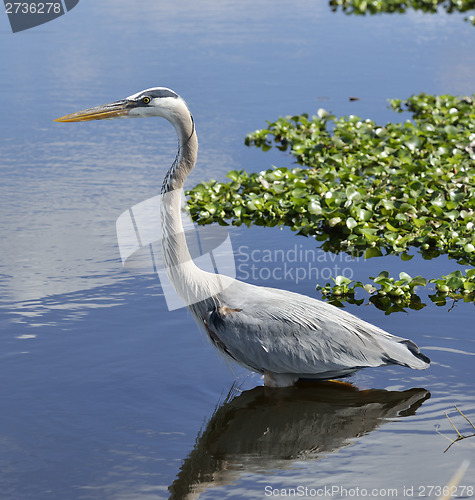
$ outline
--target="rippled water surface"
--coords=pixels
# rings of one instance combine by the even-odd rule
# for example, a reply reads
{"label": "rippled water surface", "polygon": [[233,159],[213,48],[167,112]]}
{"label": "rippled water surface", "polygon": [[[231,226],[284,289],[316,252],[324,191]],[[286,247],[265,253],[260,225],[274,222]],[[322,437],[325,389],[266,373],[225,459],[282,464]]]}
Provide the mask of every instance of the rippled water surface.
{"label": "rippled water surface", "polygon": [[[372,307],[351,308],[351,312],[394,333],[414,340],[434,362],[428,371],[418,372],[399,367],[361,371],[350,379],[352,386],[332,383],[299,386],[281,391],[264,391],[261,378],[225,364],[214,351],[184,309],[168,311],[158,279],[152,273],[123,269],[116,240],[115,221],[124,210],[158,193],[162,177],[175,156],[176,141],[172,127],[163,120],[123,120],[73,124],[54,124],[53,119],[66,113],[115,100],[151,86],[169,86],[185,97],[193,113],[200,141],[199,162],[187,186],[208,178],[222,179],[230,169],[259,170],[273,165],[288,166],[291,159],[277,152],[263,153],[243,146],[244,135],[283,114],[314,113],[322,106],[338,115],[355,114],[381,123],[406,118],[387,110],[386,98],[404,98],[418,92],[472,94],[475,77],[475,29],[457,14],[351,17],[331,12],[326,2],[309,1],[279,2],[135,2],[82,0],[74,10],[49,24],[12,35],[6,16],[0,16],[2,118],[0,122],[0,202],[2,206],[0,252],[0,497],[14,500],[71,499],[264,498],[300,492],[324,498],[362,497],[433,498],[465,459],[471,462],[453,497],[466,498],[473,495],[475,438],[463,440],[446,449],[457,436],[444,411],[464,435],[475,432],[453,406],[475,421],[473,304],[457,304],[452,308],[429,305],[419,312],[386,315]],[[458,266],[447,259],[401,261],[395,258],[354,261],[321,253],[311,239],[299,238],[286,229],[230,228],[239,279],[316,296],[315,285],[342,271],[361,281],[383,269],[433,276],[450,272]],[[307,271],[297,280],[298,268]]]}

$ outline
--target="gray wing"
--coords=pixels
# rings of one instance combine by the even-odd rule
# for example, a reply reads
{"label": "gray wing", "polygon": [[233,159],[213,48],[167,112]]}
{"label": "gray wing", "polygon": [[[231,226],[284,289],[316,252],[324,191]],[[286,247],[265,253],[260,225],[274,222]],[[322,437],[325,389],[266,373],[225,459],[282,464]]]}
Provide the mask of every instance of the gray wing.
{"label": "gray wing", "polygon": [[418,369],[428,368],[429,359],[421,353],[413,342],[393,335],[327,303],[288,291],[255,286],[236,281],[218,295],[218,303],[204,312],[204,325],[215,345],[238,362],[260,373],[267,372],[313,377],[337,376],[364,367],[372,367],[387,364],[399,364]]}

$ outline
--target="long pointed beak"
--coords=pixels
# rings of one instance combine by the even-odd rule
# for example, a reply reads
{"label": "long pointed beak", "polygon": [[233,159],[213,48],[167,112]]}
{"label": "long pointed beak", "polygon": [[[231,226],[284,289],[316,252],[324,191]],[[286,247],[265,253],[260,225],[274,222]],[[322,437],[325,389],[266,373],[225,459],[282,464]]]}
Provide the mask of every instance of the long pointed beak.
{"label": "long pointed beak", "polygon": [[130,110],[133,106],[133,101],[126,100],[122,100],[76,112],[56,119],[53,121],[60,122],[74,122],[96,120],[118,118],[127,116]]}

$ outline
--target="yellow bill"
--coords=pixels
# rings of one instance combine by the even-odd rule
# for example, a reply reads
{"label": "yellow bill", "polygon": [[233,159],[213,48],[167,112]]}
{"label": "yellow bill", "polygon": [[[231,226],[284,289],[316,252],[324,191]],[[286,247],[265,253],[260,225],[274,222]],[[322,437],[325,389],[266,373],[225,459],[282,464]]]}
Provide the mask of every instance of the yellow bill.
{"label": "yellow bill", "polygon": [[122,100],[108,104],[95,107],[69,114],[53,120],[57,122],[74,122],[96,120],[118,118],[127,116],[129,113],[131,105],[130,101],[126,100]]}

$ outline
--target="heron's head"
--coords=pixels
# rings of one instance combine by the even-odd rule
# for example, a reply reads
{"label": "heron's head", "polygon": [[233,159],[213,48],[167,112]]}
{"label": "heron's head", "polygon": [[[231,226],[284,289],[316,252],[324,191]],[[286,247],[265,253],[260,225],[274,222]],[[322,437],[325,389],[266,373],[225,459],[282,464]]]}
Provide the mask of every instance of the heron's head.
{"label": "heron's head", "polygon": [[58,122],[73,122],[105,119],[143,117],[156,116],[165,118],[173,122],[173,118],[187,108],[183,99],[170,89],[162,87],[155,87],[137,93],[121,100],[69,114],[55,120]]}

